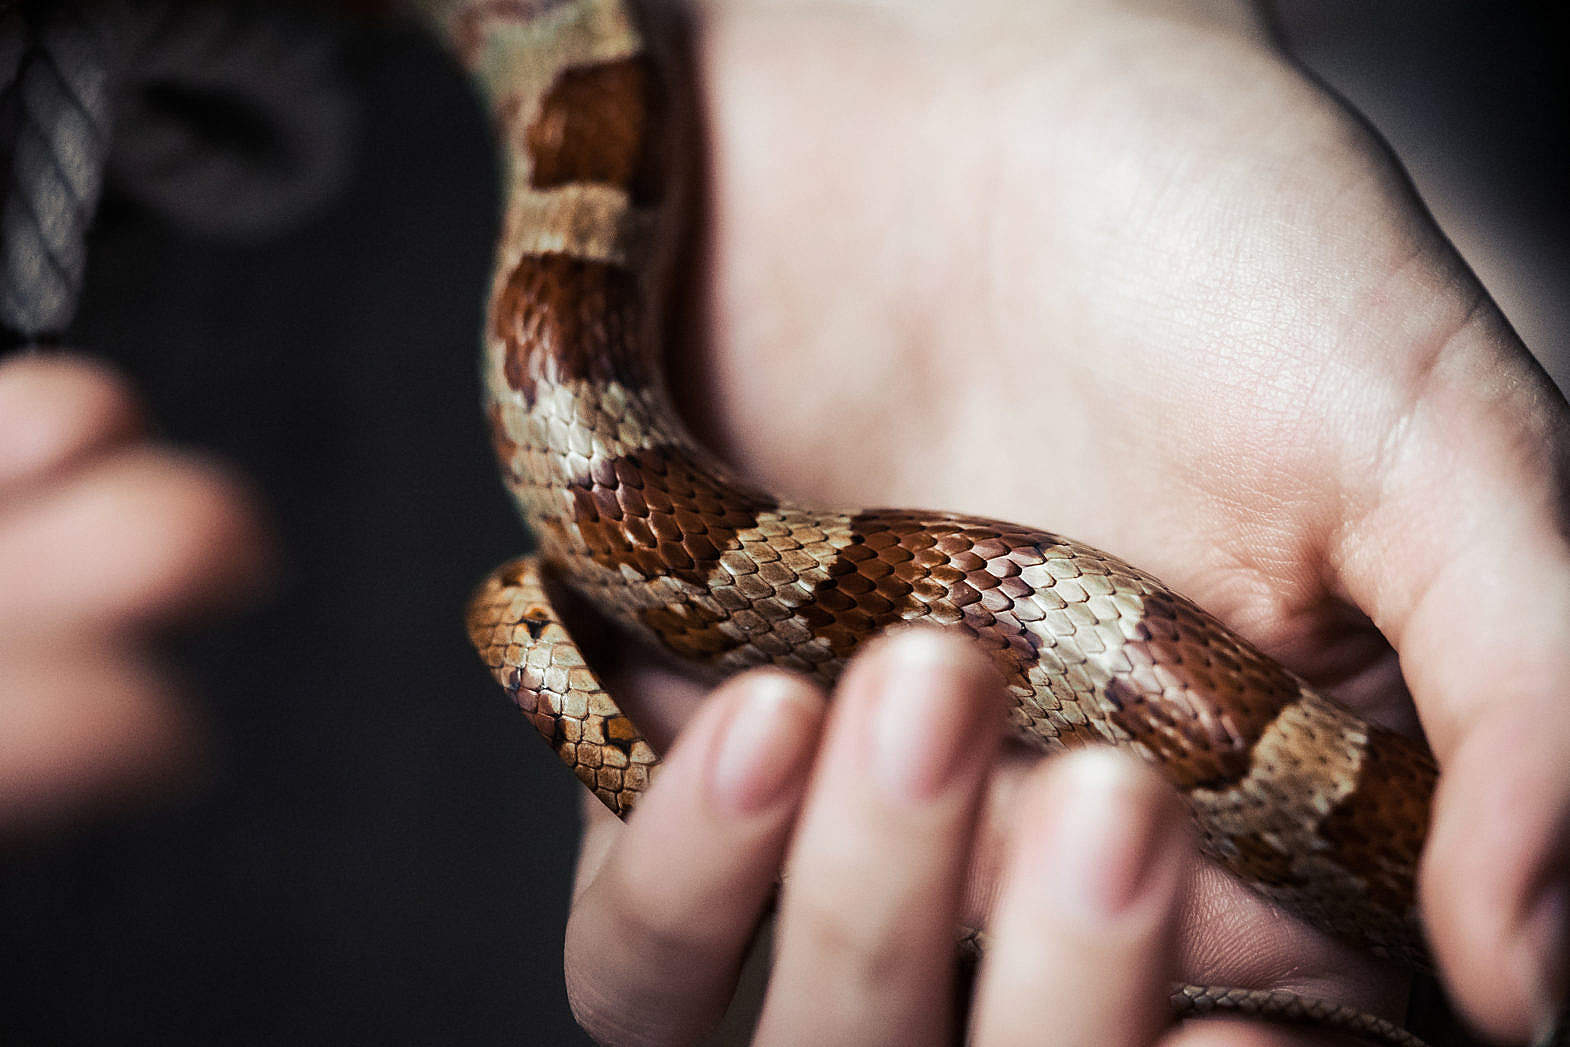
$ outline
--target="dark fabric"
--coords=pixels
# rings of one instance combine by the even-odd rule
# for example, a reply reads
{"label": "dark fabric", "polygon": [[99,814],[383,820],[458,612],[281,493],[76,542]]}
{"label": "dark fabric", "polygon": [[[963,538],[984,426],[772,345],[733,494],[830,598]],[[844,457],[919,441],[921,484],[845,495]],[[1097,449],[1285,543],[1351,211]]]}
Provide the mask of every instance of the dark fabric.
{"label": "dark fabric", "polygon": [[87,291],[72,342],[111,358],[132,375],[168,438],[224,456],[257,484],[271,510],[288,558],[277,598],[264,611],[186,642],[195,695],[217,743],[211,782],[188,801],[5,853],[0,864],[0,1044],[546,1044],[586,1042],[568,1015],[561,977],[561,934],[574,840],[576,785],[483,671],[464,638],[460,611],[468,591],[492,566],[524,549],[524,535],[503,497],[480,422],[476,351],[496,203],[495,171],[481,117],[458,73],[416,34],[363,25],[349,33],[349,58],[363,106],[354,180],[332,211],[281,241],[246,249],[186,238],[111,200],[92,241]]}

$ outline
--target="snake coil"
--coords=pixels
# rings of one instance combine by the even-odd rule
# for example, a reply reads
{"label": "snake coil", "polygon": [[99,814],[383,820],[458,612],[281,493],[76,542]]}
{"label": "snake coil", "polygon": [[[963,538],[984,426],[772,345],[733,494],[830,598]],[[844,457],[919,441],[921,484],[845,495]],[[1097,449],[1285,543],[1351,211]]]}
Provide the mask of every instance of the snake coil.
{"label": "snake coil", "polygon": [[[468,609],[468,632],[486,664],[567,765],[613,812],[626,815],[649,785],[658,757],[590,668],[555,608],[554,586],[567,586],[599,611],[691,663],[722,674],[770,664],[832,682],[858,645],[885,627],[918,620],[966,633],[987,651],[1009,685],[1016,736],[1043,752],[1108,742],[1142,756],[1163,772],[1189,802],[1206,854],[1277,905],[1384,957],[1425,964],[1412,887],[1437,769],[1423,745],[1358,719],[1154,578],[1110,555],[1057,535],[1003,522],[919,510],[822,510],[782,500],[742,482],[684,431],[668,403],[657,358],[683,186],[665,170],[675,136],[668,97],[635,16],[622,0],[432,0],[429,9],[489,102],[503,161],[505,206],[484,334],[482,372],[492,437],[507,487],[539,542],[539,555],[504,564],[481,587]],[[1252,990],[1181,986],[1173,1002],[1184,1013],[1222,1009],[1344,1029],[1397,1045],[1417,1042],[1392,1024],[1320,1001]]]}

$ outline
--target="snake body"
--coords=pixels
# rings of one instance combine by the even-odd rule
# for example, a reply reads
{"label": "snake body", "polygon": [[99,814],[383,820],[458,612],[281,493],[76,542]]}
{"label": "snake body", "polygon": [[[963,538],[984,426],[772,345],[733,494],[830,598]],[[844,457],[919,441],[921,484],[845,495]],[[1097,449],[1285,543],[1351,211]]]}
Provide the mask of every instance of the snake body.
{"label": "snake body", "polygon": [[922,621],[961,631],[986,649],[1008,684],[1017,737],[1044,752],[1107,742],[1151,761],[1187,798],[1206,854],[1273,902],[1376,953],[1421,966],[1424,952],[1415,913],[1414,880],[1437,770],[1423,745],[1359,719],[1145,572],[1074,540],[1012,524],[938,512],[880,509],[825,511],[778,499],[740,480],[688,434],[672,412],[656,360],[681,188],[667,172],[670,100],[636,19],[621,0],[458,0],[434,5],[437,20],[489,100],[503,159],[505,208],[483,339],[483,382],[491,433],[507,487],[539,542],[539,555],[502,565],[481,587],[468,610],[468,631],[487,665],[567,765],[614,812],[626,815],[649,785],[658,757],[587,664],[554,605],[553,585],[567,585],[609,619],[626,624],[680,657],[724,673],[770,664],[832,682],[860,643],[890,625]]}

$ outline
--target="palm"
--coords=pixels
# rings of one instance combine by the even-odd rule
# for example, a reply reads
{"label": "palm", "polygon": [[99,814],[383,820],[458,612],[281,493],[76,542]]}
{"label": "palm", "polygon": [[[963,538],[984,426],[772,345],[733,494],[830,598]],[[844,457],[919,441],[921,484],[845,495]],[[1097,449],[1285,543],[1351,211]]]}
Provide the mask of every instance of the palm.
{"label": "palm", "polygon": [[[972,4],[931,5],[902,22],[883,6],[851,3],[778,12],[766,4],[717,5],[700,19],[699,80],[710,153],[706,279],[696,280],[704,335],[679,339],[673,362],[685,409],[703,436],[762,484],[811,504],[924,506],[1006,518],[1075,536],[1150,569],[1302,672],[1389,723],[1415,724],[1392,650],[1356,605],[1376,611],[1394,564],[1366,577],[1367,557],[1402,551],[1362,537],[1388,486],[1431,369],[1460,334],[1498,322],[1371,135],[1246,28],[1119,11],[1071,12],[1046,3],[994,20]],[[1279,963],[1296,969],[1296,986],[1375,1005],[1394,983],[1302,928],[1284,928],[1233,887],[1212,878],[1196,904],[1187,978],[1268,981]],[[688,704],[673,698],[645,712],[657,740],[682,719]]]}
{"label": "palm", "polygon": [[[960,46],[930,25],[894,33],[885,14],[772,17],[744,12],[716,18],[705,72],[714,156],[711,340],[684,383],[700,428],[751,476],[811,503],[919,505],[996,516],[1066,533],[1146,566],[1315,678],[1348,687],[1347,676],[1392,667],[1362,620],[1339,603],[1332,547],[1346,499],[1372,480],[1374,460],[1410,401],[1425,358],[1467,316],[1470,303],[1425,265],[1439,246],[1393,167],[1355,121],[1259,43],[1231,34],[1111,16],[999,35],[980,81],[975,45]],[[1354,697],[1368,699],[1392,682],[1387,671]],[[1107,49],[1130,74],[1106,81]]]}

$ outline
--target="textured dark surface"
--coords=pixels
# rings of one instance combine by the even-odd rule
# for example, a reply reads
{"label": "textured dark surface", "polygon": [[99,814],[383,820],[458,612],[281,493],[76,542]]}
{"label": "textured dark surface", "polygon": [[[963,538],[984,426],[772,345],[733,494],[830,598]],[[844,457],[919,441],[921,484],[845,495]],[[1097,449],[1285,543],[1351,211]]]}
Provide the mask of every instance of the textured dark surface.
{"label": "textured dark surface", "polygon": [[114,71],[123,57],[123,24],[115,8],[89,9],[86,5],[62,4],[35,12],[0,8],[0,33],[6,37],[6,61],[0,62],[0,90],[15,109],[17,122],[0,212],[0,321],[10,339],[25,342],[58,334],[69,324],[77,304],[85,269],[86,233],[97,205],[112,136]]}
{"label": "textured dark surface", "polygon": [[548,1044],[587,1042],[571,1021],[558,972],[579,785],[561,771],[475,658],[462,630],[463,603],[481,576],[524,544],[484,439],[474,363],[495,213],[494,156],[463,79],[417,35],[361,31],[350,50],[365,109],[355,179],[332,213],[281,241],[246,250],[176,236],[122,205],[111,205],[94,241],[78,342],[114,359],[135,378],[167,436],[227,457],[262,489],[288,557],[277,600],[263,612],[190,643],[199,710],[213,725],[216,764],[208,786],[181,804],[4,853],[0,879],[0,1044]]}

